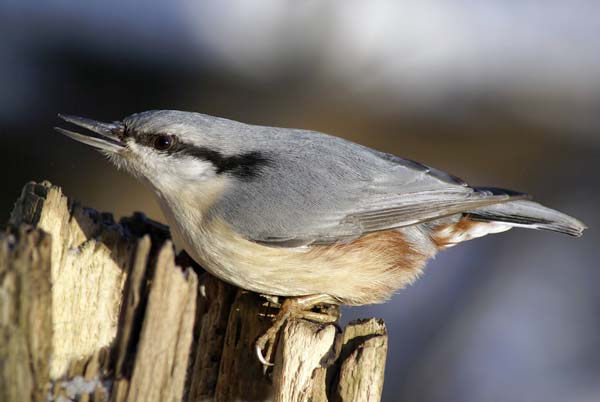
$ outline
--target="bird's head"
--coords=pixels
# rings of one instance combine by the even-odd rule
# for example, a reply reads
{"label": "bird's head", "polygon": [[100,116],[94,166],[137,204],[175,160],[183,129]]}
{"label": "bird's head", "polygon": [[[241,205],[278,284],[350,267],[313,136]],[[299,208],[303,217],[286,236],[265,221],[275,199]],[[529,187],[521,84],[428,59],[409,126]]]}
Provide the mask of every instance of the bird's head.
{"label": "bird's head", "polygon": [[184,189],[189,186],[229,179],[250,180],[258,174],[261,168],[270,163],[268,156],[253,147],[252,141],[248,141],[252,127],[233,121],[190,112],[160,110],[139,113],[111,123],[105,123],[77,116],[58,115],[65,121],[88,130],[86,135],[61,128],[55,128],[58,132],[95,148],[104,154],[117,166],[162,192]]}

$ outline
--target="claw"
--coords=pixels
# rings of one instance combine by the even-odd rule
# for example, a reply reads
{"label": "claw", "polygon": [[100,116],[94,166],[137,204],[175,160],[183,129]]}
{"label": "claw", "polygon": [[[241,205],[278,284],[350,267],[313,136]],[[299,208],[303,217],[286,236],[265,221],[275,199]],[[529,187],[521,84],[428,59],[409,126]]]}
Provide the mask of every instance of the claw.
{"label": "claw", "polygon": [[261,346],[257,343],[255,347],[255,352],[258,359],[263,366],[270,367],[275,365],[266,360],[263,355]]}
{"label": "claw", "polygon": [[[258,338],[256,342],[255,347],[256,354],[258,359],[264,367],[264,372],[266,373],[268,367],[275,365],[270,362],[275,347],[275,343],[277,339],[277,335],[279,330],[285,322],[286,318],[280,318],[275,320],[275,323],[262,335]],[[266,346],[266,355],[262,353]]]}
{"label": "claw", "polygon": [[[255,352],[258,359],[263,366],[265,374],[268,367],[275,366],[270,361],[274,351],[278,333],[288,319],[293,318],[304,318],[313,321],[323,323],[329,323],[337,321],[339,317],[337,315],[333,316],[326,313],[319,313],[310,311],[311,308],[318,304],[325,303],[331,303],[332,299],[326,295],[310,295],[301,297],[289,298],[282,303],[279,311],[275,318],[272,326],[262,335],[257,340],[255,346]],[[266,345],[266,356],[262,353]]]}

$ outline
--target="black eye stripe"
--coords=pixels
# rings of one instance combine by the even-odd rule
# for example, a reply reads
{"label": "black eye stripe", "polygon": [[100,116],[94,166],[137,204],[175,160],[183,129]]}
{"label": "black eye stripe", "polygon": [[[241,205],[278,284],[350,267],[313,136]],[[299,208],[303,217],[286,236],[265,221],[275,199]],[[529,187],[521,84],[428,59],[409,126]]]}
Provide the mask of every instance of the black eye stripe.
{"label": "black eye stripe", "polygon": [[227,156],[218,151],[178,141],[170,151],[170,153],[188,156],[211,162],[215,166],[217,174],[229,173],[240,178],[252,178],[256,176],[262,167],[271,165],[272,161],[262,153],[257,151],[243,153],[238,155]]}
{"label": "black eye stripe", "polygon": [[[191,157],[211,162],[215,167],[217,174],[229,173],[240,178],[249,179],[253,178],[259,173],[261,168],[272,164],[272,160],[259,151],[246,152],[238,155],[225,155],[218,151],[180,141],[176,136],[166,133],[141,133],[130,129],[125,131],[125,136],[133,138],[136,143],[152,148],[169,155],[179,155]],[[172,143],[163,149],[157,146],[157,141],[166,136],[171,139]]]}

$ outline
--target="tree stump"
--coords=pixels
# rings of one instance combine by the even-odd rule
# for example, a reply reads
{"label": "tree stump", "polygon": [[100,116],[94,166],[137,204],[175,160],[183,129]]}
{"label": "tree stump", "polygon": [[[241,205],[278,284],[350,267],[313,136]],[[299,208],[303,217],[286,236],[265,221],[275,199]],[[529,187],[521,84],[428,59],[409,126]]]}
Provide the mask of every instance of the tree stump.
{"label": "tree stump", "polygon": [[350,323],[342,332],[337,325],[322,325],[303,320],[293,320],[285,324],[279,337],[274,368],[265,373],[254,354],[254,341],[269,327],[274,310],[266,299],[256,294],[236,288],[213,277],[194,264],[178,265],[167,227],[137,213],[116,223],[111,215],[87,208],[66,198],[59,187],[44,182],[27,184],[16,203],[7,227],[0,235],[0,402],[84,401],[105,402],[258,401],[379,401],[381,395],[387,345],[386,329],[382,321],[373,319]]}

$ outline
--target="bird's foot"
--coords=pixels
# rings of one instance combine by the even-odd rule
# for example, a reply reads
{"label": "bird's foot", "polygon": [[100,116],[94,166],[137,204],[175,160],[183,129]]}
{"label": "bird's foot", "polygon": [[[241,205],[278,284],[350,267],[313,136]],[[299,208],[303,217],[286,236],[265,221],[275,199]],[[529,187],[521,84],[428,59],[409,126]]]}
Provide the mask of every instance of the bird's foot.
{"label": "bird's foot", "polygon": [[273,366],[271,360],[279,331],[288,319],[306,319],[314,322],[326,324],[336,322],[339,318],[339,310],[335,309],[330,309],[326,312],[319,312],[311,311],[311,309],[320,304],[336,304],[330,295],[320,294],[292,298],[288,298],[282,303],[279,311],[275,318],[272,326],[261,336],[257,340],[255,345],[257,358],[263,365],[266,370],[269,366]]}

